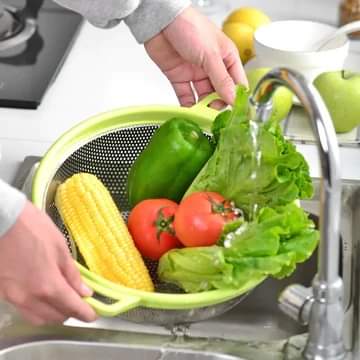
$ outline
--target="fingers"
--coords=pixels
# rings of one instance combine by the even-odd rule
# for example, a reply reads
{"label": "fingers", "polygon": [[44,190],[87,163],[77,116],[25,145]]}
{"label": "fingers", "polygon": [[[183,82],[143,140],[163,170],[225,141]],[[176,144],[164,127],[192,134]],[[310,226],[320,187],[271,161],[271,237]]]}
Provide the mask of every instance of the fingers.
{"label": "fingers", "polygon": [[56,248],[58,257],[57,266],[53,268],[53,273],[48,275],[53,281],[52,286],[46,287],[43,288],[38,297],[44,302],[48,303],[60,313],[66,316],[66,318],[73,317],[83,321],[90,322],[95,320],[97,316],[94,310],[81,298],[84,297],[91,296],[93,292],[86,286],[82,280],[79,272],[62,238],[58,243]]}
{"label": "fingers", "polygon": [[213,54],[208,54],[204,59],[204,64],[203,64],[205,72],[207,73],[215,89],[221,98],[228,104],[233,104],[235,97],[235,85],[234,81],[227,70],[222,58],[219,54]]}
{"label": "fingers", "polygon": [[[225,66],[227,69],[235,84],[242,84],[247,87],[248,87],[248,82],[244,68],[241,62],[240,58],[236,49],[234,49],[223,59]],[[235,50],[236,52],[233,51]]]}
{"label": "fingers", "polygon": [[32,324],[32,325],[39,326],[43,325],[46,323],[43,318],[35,314],[33,310],[30,310],[23,308],[18,307],[17,309],[22,317],[28,322]]}
{"label": "fingers", "polygon": [[[215,91],[209,79],[207,78],[205,79],[199,80],[194,82],[194,87],[197,93],[199,100],[214,92]],[[227,104],[220,100],[214,100],[209,106],[213,108],[219,110],[223,109],[226,105]]]}
{"label": "fingers", "polygon": [[82,321],[89,322],[96,320],[97,316],[95,312],[90,305],[85,302],[73,288],[73,287],[68,284],[65,279],[59,276],[58,280],[54,288],[47,291],[45,289],[42,299],[46,302],[52,304],[60,313],[64,314],[68,317],[73,317],[78,319]]}
{"label": "fingers", "polygon": [[61,323],[65,321],[67,317],[52,306],[46,303],[38,300],[41,299],[33,294],[31,295],[26,291],[24,286],[20,286],[12,283],[7,283],[4,288],[2,292],[2,298],[15,306],[21,314],[26,320],[30,322],[34,325],[42,325],[46,323]]}
{"label": "fingers", "polygon": [[64,260],[63,258],[63,263],[60,267],[63,275],[67,281],[70,286],[81,296],[84,297],[92,296],[93,292],[83,281],[81,278],[80,273],[76,267],[73,258],[69,255],[66,254]]}
{"label": "fingers", "polygon": [[30,281],[27,285],[22,285],[11,283],[6,283],[3,288],[2,293],[4,299],[15,306],[20,310],[25,318],[35,325],[42,325],[46,323],[63,322],[69,317],[73,317],[86,322],[94,321],[97,317],[95,311],[86,303],[61,274],[58,268],[50,268],[47,272],[48,278],[41,278],[32,283]]}
{"label": "fingers", "polygon": [[58,257],[57,266],[53,268],[53,273],[51,277],[53,280],[53,287],[49,288],[45,287],[42,294],[40,294],[43,298],[42,300],[50,304],[62,314],[66,315],[68,317],[74,317],[82,321],[90,322],[95,320],[97,316],[95,312],[82,298],[83,297],[91,296],[93,292],[82,280],[79,272],[62,238],[57,244],[56,248]]}
{"label": "fingers", "polygon": [[62,323],[68,318],[55,309],[44,303],[36,302],[31,303],[31,308],[24,306],[18,308],[18,310],[25,320],[29,321],[34,325],[39,326],[47,324],[51,324]]}
{"label": "fingers", "polygon": [[209,79],[210,78],[204,78],[200,80],[198,80],[193,82],[195,90],[196,90],[199,100],[200,100],[209,94],[213,92],[214,92],[214,88],[211,83]]}
{"label": "fingers", "polygon": [[190,82],[173,82],[172,84],[179,101],[182,106],[189,107],[195,104],[196,102],[195,96],[192,88]]}
{"label": "fingers", "polygon": [[221,43],[219,52],[206,52],[203,61],[203,66],[205,71],[208,75],[215,89],[222,98],[227,104],[232,104],[235,98],[235,85],[240,84],[248,87],[248,82],[245,71],[241,62],[239,54],[237,49],[230,39],[223,36],[221,38]]}
{"label": "fingers", "polygon": [[92,293],[83,286],[80,276],[72,260],[62,235],[56,227],[47,216],[28,203],[16,223],[15,230],[7,234],[8,238],[2,238],[0,242],[0,297],[12,304],[22,313],[25,318],[35,324],[41,325],[47,323],[62,322],[71,316],[83,321],[92,321],[96,319],[96,312],[83,300],[82,296],[88,296]]}

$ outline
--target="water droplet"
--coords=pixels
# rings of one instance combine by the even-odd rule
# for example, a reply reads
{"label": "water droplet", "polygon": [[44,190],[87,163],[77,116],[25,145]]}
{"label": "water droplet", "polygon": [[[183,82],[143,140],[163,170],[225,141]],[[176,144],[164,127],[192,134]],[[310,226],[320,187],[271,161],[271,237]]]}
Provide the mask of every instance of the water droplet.
{"label": "water droplet", "polygon": [[236,229],[235,234],[236,235],[240,235],[247,230],[248,227],[248,223],[242,223],[240,227]]}
{"label": "water droplet", "polygon": [[235,237],[233,233],[230,233],[226,235],[224,242],[224,247],[226,248],[230,248],[233,240],[234,240],[234,236]]}

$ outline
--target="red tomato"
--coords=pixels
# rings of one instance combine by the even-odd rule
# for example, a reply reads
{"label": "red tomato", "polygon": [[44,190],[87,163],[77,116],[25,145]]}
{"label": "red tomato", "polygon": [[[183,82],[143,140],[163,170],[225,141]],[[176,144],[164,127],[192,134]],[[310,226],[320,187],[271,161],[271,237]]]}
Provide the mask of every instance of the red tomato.
{"label": "red tomato", "polygon": [[220,194],[213,192],[196,192],[185,198],[180,204],[176,213],[174,224],[175,231],[178,238],[186,247],[209,246],[214,245],[218,240],[224,227],[225,223],[234,220],[237,216],[234,208],[229,201],[225,200]]}
{"label": "red tomato", "polygon": [[147,199],[137,204],[130,213],[128,221],[128,227],[137,248],[143,256],[155,260],[157,260],[166,252],[176,247],[181,247],[181,244],[176,237],[173,226],[174,216],[178,206],[178,204],[170,200],[164,199]]}

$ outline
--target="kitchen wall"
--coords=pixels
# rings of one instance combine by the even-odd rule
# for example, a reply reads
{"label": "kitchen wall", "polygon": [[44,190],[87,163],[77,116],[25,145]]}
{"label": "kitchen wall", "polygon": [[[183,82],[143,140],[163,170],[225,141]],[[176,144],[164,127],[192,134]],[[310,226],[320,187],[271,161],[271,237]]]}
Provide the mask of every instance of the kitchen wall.
{"label": "kitchen wall", "polygon": [[[229,4],[231,8],[234,8],[242,6],[254,6],[263,9],[273,20],[278,19],[307,19],[316,20],[328,23],[335,24],[337,23],[338,13],[338,8],[341,0],[312,0],[311,3],[309,1],[289,0],[229,0]],[[324,13],[324,6],[328,10]]]}

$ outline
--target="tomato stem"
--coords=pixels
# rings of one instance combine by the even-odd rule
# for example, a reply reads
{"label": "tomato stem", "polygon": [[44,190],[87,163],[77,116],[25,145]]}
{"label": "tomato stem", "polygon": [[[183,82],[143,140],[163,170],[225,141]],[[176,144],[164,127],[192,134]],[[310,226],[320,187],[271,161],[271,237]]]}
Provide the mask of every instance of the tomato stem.
{"label": "tomato stem", "polygon": [[234,202],[230,202],[226,200],[224,200],[221,202],[219,202],[215,200],[210,196],[208,196],[208,202],[209,200],[211,206],[211,210],[213,213],[220,214],[223,216],[225,216],[232,213],[236,216],[242,216],[243,214],[241,210],[237,208],[235,208],[235,206]]}
{"label": "tomato stem", "polygon": [[175,236],[175,232],[173,227],[174,215],[173,215],[166,217],[163,212],[164,207],[163,207],[158,210],[158,211],[156,219],[154,222],[154,226],[155,226],[157,230],[156,234],[158,242],[159,240],[160,242],[160,237],[163,232],[168,233],[171,235]]}

